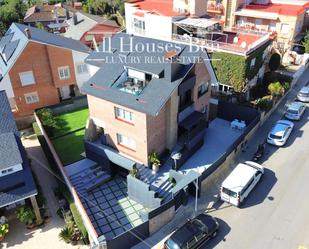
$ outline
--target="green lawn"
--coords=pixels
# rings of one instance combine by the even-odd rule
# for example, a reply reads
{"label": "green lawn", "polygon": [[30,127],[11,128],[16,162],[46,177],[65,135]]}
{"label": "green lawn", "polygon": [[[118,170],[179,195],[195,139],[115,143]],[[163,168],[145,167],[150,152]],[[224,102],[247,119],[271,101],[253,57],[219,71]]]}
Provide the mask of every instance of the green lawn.
{"label": "green lawn", "polygon": [[57,121],[59,128],[55,130],[54,131],[54,137],[56,137],[76,130],[85,127],[89,114],[89,112],[88,108],[87,108],[68,113],[62,114],[58,116],[57,117]]}
{"label": "green lawn", "polygon": [[80,130],[80,131],[52,140],[53,143],[58,155],[59,155],[60,159],[64,165],[70,164],[79,160],[82,158],[80,155],[84,150],[84,144],[83,142],[85,130]]}

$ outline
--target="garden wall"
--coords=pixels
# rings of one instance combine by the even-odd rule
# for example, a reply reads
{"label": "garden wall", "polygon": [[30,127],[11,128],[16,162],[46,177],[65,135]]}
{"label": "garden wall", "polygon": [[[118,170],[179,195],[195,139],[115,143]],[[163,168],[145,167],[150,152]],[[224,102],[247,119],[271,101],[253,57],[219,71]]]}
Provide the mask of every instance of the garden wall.
{"label": "garden wall", "polygon": [[36,112],[34,115],[38,128],[45,140],[53,158],[60,171],[63,178],[71,193],[74,200],[74,202],[82,218],[84,224],[88,232],[90,239],[90,241],[93,241],[98,244],[97,236],[98,238],[98,236],[90,220],[89,219],[87,214],[83,207],[83,206],[74,188],[70,182],[70,181],[65,171],[62,163],[59,157],[56,152],[54,147],[47,134],[40,120],[36,114]]}

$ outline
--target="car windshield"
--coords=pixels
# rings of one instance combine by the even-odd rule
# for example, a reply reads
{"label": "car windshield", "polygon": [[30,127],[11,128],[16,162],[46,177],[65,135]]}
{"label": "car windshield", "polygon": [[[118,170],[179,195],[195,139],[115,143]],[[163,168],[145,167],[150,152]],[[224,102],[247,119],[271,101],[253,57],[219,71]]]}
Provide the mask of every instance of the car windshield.
{"label": "car windshield", "polygon": [[181,249],[179,245],[171,239],[168,239],[166,242],[167,247],[170,249]]}
{"label": "car windshield", "polygon": [[222,188],[222,192],[232,197],[236,198],[237,197],[237,193],[226,188]]}
{"label": "car windshield", "polygon": [[275,139],[282,139],[282,136],[279,136],[274,134],[270,134],[270,138]]}
{"label": "car windshield", "polygon": [[299,96],[304,97],[309,97],[309,94],[308,93],[300,92],[299,91]]}
{"label": "car windshield", "polygon": [[206,225],[201,222],[201,221],[197,219],[193,219],[195,220],[192,220],[192,224],[196,226],[197,226],[200,231],[205,232],[207,231],[207,229]]}
{"label": "car windshield", "polygon": [[287,112],[290,114],[296,114],[297,116],[298,112],[299,111],[295,110],[289,109]]}

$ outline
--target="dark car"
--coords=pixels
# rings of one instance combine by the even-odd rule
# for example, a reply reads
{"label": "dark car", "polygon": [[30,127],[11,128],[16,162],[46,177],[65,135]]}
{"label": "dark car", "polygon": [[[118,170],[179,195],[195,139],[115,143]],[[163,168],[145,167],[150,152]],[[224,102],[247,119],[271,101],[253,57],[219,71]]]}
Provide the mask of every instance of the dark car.
{"label": "dark car", "polygon": [[201,247],[203,244],[211,238],[215,237],[219,228],[219,224],[216,219],[208,215],[204,214],[200,214],[193,219],[189,220],[181,227],[175,231],[165,243],[165,249],[193,249]]}

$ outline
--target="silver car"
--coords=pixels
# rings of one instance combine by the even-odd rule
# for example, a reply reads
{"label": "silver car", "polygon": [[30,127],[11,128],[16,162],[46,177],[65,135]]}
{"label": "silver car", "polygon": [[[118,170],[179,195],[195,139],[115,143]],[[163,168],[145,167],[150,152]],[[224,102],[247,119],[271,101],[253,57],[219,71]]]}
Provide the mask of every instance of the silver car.
{"label": "silver car", "polygon": [[300,120],[302,116],[306,109],[306,105],[304,103],[298,102],[292,102],[288,107],[288,108],[285,114],[285,117],[290,120]]}
{"label": "silver car", "polygon": [[304,86],[306,87],[302,87],[300,91],[297,95],[297,99],[302,102],[309,102],[309,86]]}
{"label": "silver car", "polygon": [[293,122],[286,120],[279,120],[272,129],[270,133],[268,135],[267,142],[270,144],[277,146],[283,146],[286,142],[292,131],[294,127],[294,126]]}

